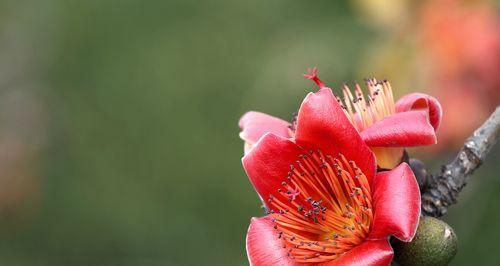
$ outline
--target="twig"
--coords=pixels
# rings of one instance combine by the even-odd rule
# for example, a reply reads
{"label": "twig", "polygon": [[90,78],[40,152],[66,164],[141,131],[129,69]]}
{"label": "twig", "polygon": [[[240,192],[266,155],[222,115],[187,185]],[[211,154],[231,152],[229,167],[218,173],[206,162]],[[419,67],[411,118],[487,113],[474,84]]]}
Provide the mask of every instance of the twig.
{"label": "twig", "polygon": [[459,193],[469,180],[472,174],[484,161],[492,148],[497,142],[500,136],[500,106],[496,109],[481,127],[480,127],[468,138],[456,157],[451,163],[443,166],[440,173],[434,176],[429,176],[426,189],[422,194],[422,214],[429,216],[438,217],[442,216],[446,213],[449,206],[457,202],[457,198]]}

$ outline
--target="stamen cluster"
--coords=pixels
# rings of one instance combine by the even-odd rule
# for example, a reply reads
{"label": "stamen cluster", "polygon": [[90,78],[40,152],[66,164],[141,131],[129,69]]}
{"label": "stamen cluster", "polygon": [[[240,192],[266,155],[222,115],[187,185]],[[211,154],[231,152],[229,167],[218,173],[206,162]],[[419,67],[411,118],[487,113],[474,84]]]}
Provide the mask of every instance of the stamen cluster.
{"label": "stamen cluster", "polygon": [[324,155],[318,150],[300,155],[295,163],[290,165],[290,170],[275,195],[270,195],[268,200],[269,213],[273,218],[279,238],[283,240],[283,248],[287,249],[288,256],[298,262],[321,262],[333,260],[364,241],[369,233],[372,219],[372,201],[370,187],[366,177],[353,161],[349,161],[340,153],[336,158],[329,155]]}
{"label": "stamen cluster", "polygon": [[344,99],[342,100],[337,96],[337,100],[352,123],[356,128],[360,132],[377,121],[396,113],[394,100],[391,85],[387,80],[379,81],[373,78],[364,80],[369,91],[366,98],[369,100],[366,101],[359,84],[355,83],[354,95],[348,86],[344,82],[343,89]]}

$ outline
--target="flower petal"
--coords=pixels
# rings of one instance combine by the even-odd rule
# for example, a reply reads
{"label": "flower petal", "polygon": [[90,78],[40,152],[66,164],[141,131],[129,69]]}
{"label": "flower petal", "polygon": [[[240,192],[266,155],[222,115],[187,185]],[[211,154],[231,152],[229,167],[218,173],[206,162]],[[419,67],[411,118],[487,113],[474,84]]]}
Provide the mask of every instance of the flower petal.
{"label": "flower petal", "polygon": [[245,148],[245,153],[248,152],[252,145],[256,143],[264,134],[270,132],[280,136],[287,137],[291,137],[291,133],[289,127],[290,123],[279,118],[260,112],[251,111],[246,113],[240,118],[239,122],[239,126],[242,130],[240,133],[240,138],[244,140],[249,148]]}
{"label": "flower petal", "polygon": [[299,110],[297,121],[297,127],[295,135],[296,143],[304,148],[313,149],[321,148],[325,153],[335,156],[340,152],[349,160],[353,160],[368,178],[370,181],[374,174],[376,169],[374,156],[370,149],[364,142],[357,131],[350,122],[329,88],[324,88],[315,93],[309,93],[303,102]]}
{"label": "flower petal", "polygon": [[442,109],[440,104],[437,99],[433,97],[426,94],[420,93],[411,93],[399,99],[396,104],[396,112],[405,112],[411,110],[425,110],[428,115],[430,123],[435,130],[437,130],[439,126],[441,120],[442,114]]}
{"label": "flower petal", "polygon": [[333,261],[325,263],[318,265],[325,266],[335,266],[339,265],[346,266],[387,266],[391,263],[393,256],[393,251],[387,239],[381,239],[379,240],[368,240],[358,246],[355,247],[339,258]]}
{"label": "flower petal", "polygon": [[287,250],[283,246],[283,240],[278,238],[278,232],[273,228],[274,224],[269,217],[264,217],[262,218],[252,218],[247,234],[246,241],[246,247],[248,259],[251,266],[262,266],[275,265],[284,266],[299,265],[287,256]]}
{"label": "flower petal", "polygon": [[382,147],[407,147],[436,144],[437,140],[435,130],[428,121],[426,113],[422,111],[409,111],[407,112],[397,113],[378,121],[360,133],[362,138],[369,146]]}
{"label": "flower petal", "polygon": [[402,147],[378,147],[370,146],[371,150],[373,151],[376,158],[376,161],[380,172],[380,169],[392,169],[399,165],[402,161],[404,156],[404,148]]}
{"label": "flower petal", "polygon": [[405,162],[392,170],[378,173],[374,179],[372,187],[373,194],[374,216],[372,224],[372,230],[369,237],[371,239],[378,239],[387,238],[387,236],[392,235],[403,241],[410,242],[414,236],[418,225],[420,210],[420,193],[418,185],[414,175],[411,169]]}
{"label": "flower petal", "polygon": [[[297,160],[299,155],[305,152],[290,140],[272,133],[267,133],[257,142],[252,150],[242,158],[242,162],[245,170],[251,182],[263,201],[267,201],[271,195],[278,197],[283,197],[281,194],[277,193],[277,189],[281,187],[281,182],[285,180],[290,170],[290,165]],[[284,198],[283,199],[284,203],[289,201]]]}

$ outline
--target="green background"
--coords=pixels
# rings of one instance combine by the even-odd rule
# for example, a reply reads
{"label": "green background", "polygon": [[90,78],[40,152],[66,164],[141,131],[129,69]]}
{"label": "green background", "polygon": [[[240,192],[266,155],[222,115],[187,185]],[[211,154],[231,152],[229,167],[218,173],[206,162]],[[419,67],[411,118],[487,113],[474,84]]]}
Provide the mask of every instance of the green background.
{"label": "green background", "polygon": [[[27,217],[15,218],[4,215],[0,233],[0,265],[247,265],[244,240],[250,217],[261,215],[258,199],[241,166],[243,143],[238,137],[238,119],[246,110],[260,110],[288,119],[297,108],[305,94],[313,89],[312,84],[301,77],[306,67],[318,66],[325,80],[337,88],[341,81],[359,79],[370,74],[357,72],[368,64],[363,58],[378,33],[356,15],[350,4],[339,1],[239,1],[231,0],[209,1],[162,1],[49,0],[45,1],[0,1],[0,33],[2,37],[3,70],[2,78],[14,80],[0,89],[3,93],[21,87],[29,87],[29,91],[43,107],[45,125],[41,131],[44,137],[32,166],[39,182],[40,197]],[[494,251],[498,245],[500,209],[498,148],[476,175],[446,219],[455,228],[459,238],[459,252],[452,265],[493,265],[500,260],[500,253]],[[432,160],[447,162],[450,156]]]}

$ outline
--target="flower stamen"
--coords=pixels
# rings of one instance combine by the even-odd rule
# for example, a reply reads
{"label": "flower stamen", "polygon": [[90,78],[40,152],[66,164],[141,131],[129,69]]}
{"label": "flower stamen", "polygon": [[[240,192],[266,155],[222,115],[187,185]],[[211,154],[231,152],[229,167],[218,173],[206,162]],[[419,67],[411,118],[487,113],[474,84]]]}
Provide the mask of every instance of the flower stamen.
{"label": "flower stamen", "polygon": [[322,262],[334,260],[365,240],[369,233],[372,219],[372,202],[370,188],[367,178],[356,165],[353,161],[348,161],[341,153],[336,157],[325,155],[319,150],[298,156],[298,160],[290,166],[290,170],[275,195],[271,195],[268,200],[269,213],[273,218],[279,238],[283,240],[283,248],[287,249],[288,256],[298,262]]}
{"label": "flower stamen", "polygon": [[391,115],[395,114],[395,107],[391,84],[386,80],[382,81],[378,81],[375,79],[366,79],[365,82],[369,91],[366,98],[369,100],[367,102],[358,83],[355,83],[354,96],[351,92],[350,88],[345,84],[343,86],[343,91],[344,99],[337,98],[347,116],[356,129],[360,132],[380,120]]}

